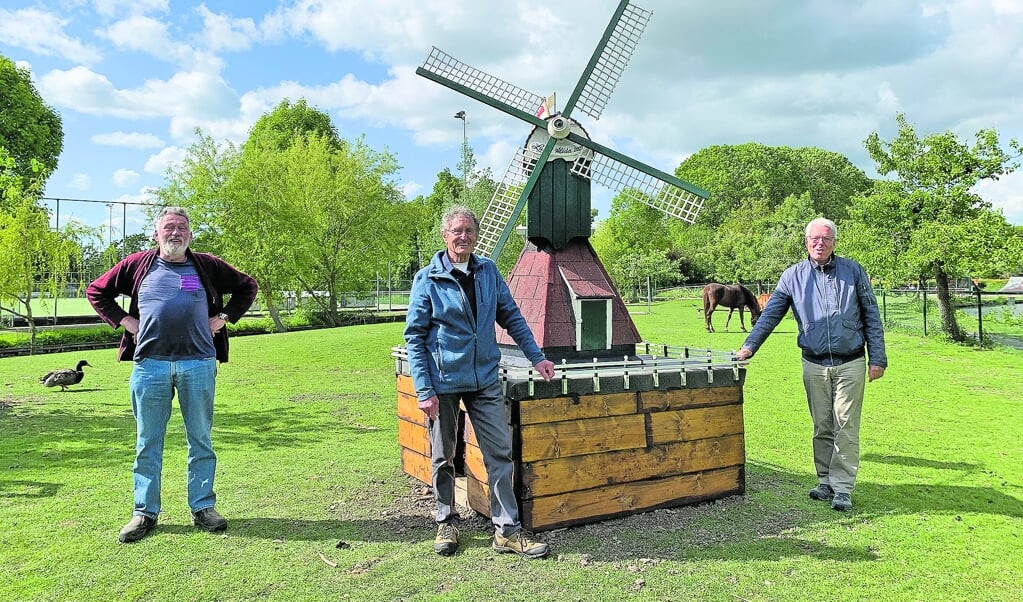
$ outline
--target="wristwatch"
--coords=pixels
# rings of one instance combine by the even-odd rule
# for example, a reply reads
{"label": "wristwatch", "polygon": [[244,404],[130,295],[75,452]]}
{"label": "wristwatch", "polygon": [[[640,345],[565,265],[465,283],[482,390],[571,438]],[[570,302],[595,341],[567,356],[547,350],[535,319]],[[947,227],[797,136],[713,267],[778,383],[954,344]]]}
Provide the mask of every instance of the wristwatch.
{"label": "wristwatch", "polygon": [[226,323],[227,322],[229,317],[227,313],[223,312],[222,312],[218,314],[219,318]]}

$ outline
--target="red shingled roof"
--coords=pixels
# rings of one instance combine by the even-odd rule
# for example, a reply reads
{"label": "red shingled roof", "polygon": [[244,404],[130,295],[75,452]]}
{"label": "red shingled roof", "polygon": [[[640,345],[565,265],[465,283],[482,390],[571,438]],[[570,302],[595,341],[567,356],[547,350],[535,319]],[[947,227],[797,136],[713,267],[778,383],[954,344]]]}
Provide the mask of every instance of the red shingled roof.
{"label": "red shingled roof", "polygon": [[[572,305],[572,294],[580,298],[610,298],[612,306],[612,346],[640,343],[641,338],[614,286],[587,239],[575,238],[563,248],[552,253],[539,250],[532,244],[527,244],[507,279],[509,288],[541,349],[576,347],[575,318]],[[504,330],[497,327],[498,344],[511,345],[515,344]]]}

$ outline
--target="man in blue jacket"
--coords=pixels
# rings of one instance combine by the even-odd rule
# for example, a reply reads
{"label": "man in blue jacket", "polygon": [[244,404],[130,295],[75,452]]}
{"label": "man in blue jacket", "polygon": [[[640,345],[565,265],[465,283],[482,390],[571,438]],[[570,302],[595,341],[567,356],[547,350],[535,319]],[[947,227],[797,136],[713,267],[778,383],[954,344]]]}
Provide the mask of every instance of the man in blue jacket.
{"label": "man in blue jacket", "polygon": [[833,255],[838,228],[830,219],[816,218],[807,225],[804,236],[809,258],[789,267],[782,275],[764,311],[736,356],[742,362],[753,356],[790,308],[800,331],[796,342],[802,351],[802,375],[813,425],[813,453],[819,484],[808,493],[814,500],[831,500],[832,508],[842,511],[852,510],[851,494],[859,466],[859,429],[865,382],[883,377],[887,364],[883,328],[875,296],[865,270],[856,261]]}
{"label": "man in blue jacket", "polygon": [[498,372],[501,354],[496,341],[495,323],[506,329],[526,357],[547,381],[554,376],[554,366],[539,348],[494,261],[473,254],[478,234],[478,221],[471,209],[455,206],[442,216],[441,233],[447,248],[435,254],[430,264],[417,273],[412,285],[404,334],[411,374],[420,407],[428,417],[432,462],[432,480],[438,527],[433,550],[444,556],[456,553],[459,535],[452,521],[456,520],[454,463],[459,400],[464,403],[483,455],[488,475],[492,522],[496,528],[492,547],[499,552],[513,552],[527,558],[540,558],[548,554],[548,544],[534,540],[521,526],[517,500],[513,488],[512,437]]}

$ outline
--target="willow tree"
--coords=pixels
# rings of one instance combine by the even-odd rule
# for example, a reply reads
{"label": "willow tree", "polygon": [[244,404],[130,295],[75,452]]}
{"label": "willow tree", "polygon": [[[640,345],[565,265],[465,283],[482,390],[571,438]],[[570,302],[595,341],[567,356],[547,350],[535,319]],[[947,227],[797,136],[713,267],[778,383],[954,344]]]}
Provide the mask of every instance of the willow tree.
{"label": "willow tree", "polygon": [[30,352],[35,350],[37,333],[32,301],[37,293],[57,298],[67,285],[74,258],[81,254],[74,240],[79,234],[70,227],[61,232],[50,229],[50,217],[46,209],[37,203],[45,169],[37,162],[33,162],[37,176],[27,180],[13,171],[15,160],[0,146],[0,198],[5,198],[5,204],[0,209],[0,309],[27,321],[30,334]]}
{"label": "willow tree", "polygon": [[868,271],[890,283],[934,279],[942,330],[952,341],[963,341],[965,336],[957,321],[950,291],[950,279],[985,271],[1008,260],[1019,244],[1018,235],[1002,216],[974,191],[978,183],[1012,173],[1018,166],[1016,160],[1023,151],[1016,140],[1010,141],[1011,154],[1002,149],[996,131],[988,129],[977,132],[972,147],[951,131],[919,137],[902,113],[896,116],[899,131],[891,141],[883,141],[875,131],[864,142],[881,175],[892,177],[876,184],[871,191],[855,198],[850,209],[851,224],[841,233],[843,248],[853,249]]}

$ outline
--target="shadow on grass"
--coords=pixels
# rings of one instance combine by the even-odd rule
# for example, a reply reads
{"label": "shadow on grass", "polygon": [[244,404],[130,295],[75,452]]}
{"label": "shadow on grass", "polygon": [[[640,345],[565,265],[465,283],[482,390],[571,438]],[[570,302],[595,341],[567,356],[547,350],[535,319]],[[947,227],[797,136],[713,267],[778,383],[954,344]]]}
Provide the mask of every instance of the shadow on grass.
{"label": "shadow on grass", "polygon": [[958,462],[945,462],[938,460],[908,456],[891,455],[865,454],[861,456],[861,462],[872,462],[913,467],[918,467],[945,470],[972,471],[982,468],[981,464]]}
{"label": "shadow on grass", "polygon": [[0,480],[0,498],[43,498],[55,496],[61,485],[57,483],[41,482],[26,480]]}

